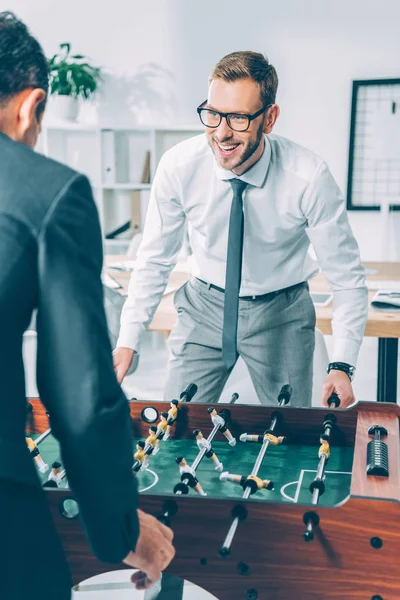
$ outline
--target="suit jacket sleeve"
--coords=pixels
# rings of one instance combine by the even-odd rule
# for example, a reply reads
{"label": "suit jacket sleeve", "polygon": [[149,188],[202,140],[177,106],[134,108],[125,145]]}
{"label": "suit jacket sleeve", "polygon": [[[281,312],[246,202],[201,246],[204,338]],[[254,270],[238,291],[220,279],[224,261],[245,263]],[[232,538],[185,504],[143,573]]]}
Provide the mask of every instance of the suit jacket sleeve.
{"label": "suit jacket sleeve", "polygon": [[101,279],[102,257],[101,233],[97,211],[88,180],[84,176],[75,175],[64,187],[52,204],[43,223],[38,239],[38,268],[39,290],[37,323],[38,345],[38,387],[41,398],[50,413],[52,431],[60,443],[63,463],[67,471],[69,484],[78,502],[87,536],[93,551],[99,559],[109,562],[119,562],[135,547],[139,532],[137,513],[137,485],[132,470],[132,434],[128,403],[115,377],[104,309]]}

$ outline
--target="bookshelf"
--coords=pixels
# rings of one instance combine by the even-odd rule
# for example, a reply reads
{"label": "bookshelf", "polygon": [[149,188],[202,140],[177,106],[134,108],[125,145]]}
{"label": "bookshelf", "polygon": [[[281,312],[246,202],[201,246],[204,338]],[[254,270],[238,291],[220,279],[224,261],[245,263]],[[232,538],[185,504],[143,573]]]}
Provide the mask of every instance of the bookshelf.
{"label": "bookshelf", "polygon": [[133,236],[143,230],[152,181],[161,156],[174,145],[190,137],[201,134],[205,129],[197,125],[165,127],[98,126],[64,122],[62,123],[44,123],[38,144],[38,151],[87,175],[92,185],[99,213],[103,236],[105,252],[117,254],[125,252]]}

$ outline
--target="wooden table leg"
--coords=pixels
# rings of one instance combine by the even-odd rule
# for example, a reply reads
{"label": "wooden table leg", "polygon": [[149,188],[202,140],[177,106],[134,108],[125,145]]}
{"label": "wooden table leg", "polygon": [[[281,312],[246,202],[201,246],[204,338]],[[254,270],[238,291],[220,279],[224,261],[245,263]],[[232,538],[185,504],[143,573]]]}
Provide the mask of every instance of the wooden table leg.
{"label": "wooden table leg", "polygon": [[398,348],[398,338],[379,338],[378,355],[378,373],[377,396],[378,402],[388,402],[397,403],[397,380]]}

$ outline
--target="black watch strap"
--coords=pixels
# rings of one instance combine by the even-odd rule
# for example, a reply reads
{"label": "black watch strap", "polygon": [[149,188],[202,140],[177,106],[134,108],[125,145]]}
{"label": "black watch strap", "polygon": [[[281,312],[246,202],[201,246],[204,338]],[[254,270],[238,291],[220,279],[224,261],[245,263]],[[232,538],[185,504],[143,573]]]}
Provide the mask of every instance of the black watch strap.
{"label": "black watch strap", "polygon": [[329,374],[331,370],[339,370],[346,373],[351,381],[353,380],[355,369],[353,366],[347,363],[341,362],[331,362],[333,363],[329,363],[327,371],[328,375]]}

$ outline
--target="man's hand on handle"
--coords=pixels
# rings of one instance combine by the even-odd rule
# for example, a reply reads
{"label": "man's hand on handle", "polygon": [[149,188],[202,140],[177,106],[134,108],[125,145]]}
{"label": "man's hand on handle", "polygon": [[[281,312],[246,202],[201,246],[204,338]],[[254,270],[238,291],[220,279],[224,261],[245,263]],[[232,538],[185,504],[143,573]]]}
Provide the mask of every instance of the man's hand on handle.
{"label": "man's hand on handle", "polygon": [[322,406],[328,406],[328,400],[334,391],[338,396],[340,400],[340,408],[346,408],[350,405],[355,402],[355,398],[351,382],[348,376],[345,372],[337,370],[331,370],[324,383],[322,390]]}
{"label": "man's hand on handle", "polygon": [[113,355],[114,367],[117,377],[119,384],[121,384],[131,366],[135,352],[135,351],[129,348],[125,347],[118,347],[113,351]]}
{"label": "man's hand on handle", "polygon": [[175,550],[172,544],[173,536],[172,530],[164,525],[152,516],[138,509],[138,513],[140,528],[140,533],[135,552],[130,552],[123,562],[128,565],[139,570],[133,574],[131,579],[137,588],[142,590],[147,589],[160,579],[162,571],[170,564],[175,554]]}

